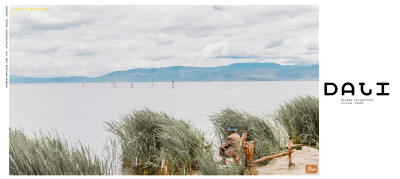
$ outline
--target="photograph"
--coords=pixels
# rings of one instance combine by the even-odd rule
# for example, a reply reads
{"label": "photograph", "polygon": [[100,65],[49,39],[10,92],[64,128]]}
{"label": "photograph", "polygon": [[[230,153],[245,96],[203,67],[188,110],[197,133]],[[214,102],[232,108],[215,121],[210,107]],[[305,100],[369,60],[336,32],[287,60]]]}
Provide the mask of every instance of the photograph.
{"label": "photograph", "polygon": [[319,176],[319,88],[320,84],[319,47],[319,5],[313,5],[14,5],[7,6],[7,33],[9,60],[7,66],[7,87],[9,91],[9,175],[298,175]]}

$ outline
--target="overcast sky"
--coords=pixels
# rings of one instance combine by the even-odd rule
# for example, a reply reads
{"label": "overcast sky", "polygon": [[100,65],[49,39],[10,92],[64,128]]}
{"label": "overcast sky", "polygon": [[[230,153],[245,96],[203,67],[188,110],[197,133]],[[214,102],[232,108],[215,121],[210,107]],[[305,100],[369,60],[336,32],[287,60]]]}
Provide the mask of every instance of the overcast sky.
{"label": "overcast sky", "polygon": [[318,6],[45,6],[49,10],[36,12],[28,11],[10,11],[10,70],[12,75],[17,75],[33,77],[86,76],[94,77],[115,71],[126,70],[136,68],[148,68],[174,66],[199,66],[203,67],[227,65],[232,63],[255,62],[272,62],[285,65],[307,65],[318,64],[319,59],[318,28]]}

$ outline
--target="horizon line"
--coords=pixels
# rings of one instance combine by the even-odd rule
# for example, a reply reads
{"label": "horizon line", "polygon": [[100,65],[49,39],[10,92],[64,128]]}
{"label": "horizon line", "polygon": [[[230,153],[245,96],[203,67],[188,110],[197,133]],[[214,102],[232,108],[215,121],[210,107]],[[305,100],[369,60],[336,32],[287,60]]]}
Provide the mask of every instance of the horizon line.
{"label": "horizon line", "polygon": [[319,63],[310,65],[284,65],[272,62],[247,62],[249,63],[243,62],[245,63],[232,63],[228,65],[212,66],[203,67],[199,66],[184,66],[178,65],[162,67],[158,67],[140,68],[135,68],[123,70],[117,70],[110,72],[104,74],[99,76],[94,77],[84,76],[63,76],[45,77],[34,77],[30,76],[14,75],[10,73],[9,77],[13,76],[31,78],[64,78],[77,77],[96,78],[112,73],[117,72],[127,71],[131,70],[142,69],[159,69],[163,68],[180,67],[185,67],[204,68],[214,68],[226,66],[230,66],[236,64],[274,64],[282,66],[312,66],[319,65]]}

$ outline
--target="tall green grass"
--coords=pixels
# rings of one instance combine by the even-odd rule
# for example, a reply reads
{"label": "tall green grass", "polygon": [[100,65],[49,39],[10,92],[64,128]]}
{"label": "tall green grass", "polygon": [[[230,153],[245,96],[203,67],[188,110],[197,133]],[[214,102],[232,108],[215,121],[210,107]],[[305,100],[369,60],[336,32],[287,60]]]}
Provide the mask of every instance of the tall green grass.
{"label": "tall green grass", "polygon": [[199,156],[201,156],[206,149],[205,146],[206,142],[202,133],[187,122],[178,120],[173,125],[167,126],[162,127],[161,139],[162,143],[161,152],[160,158],[166,159],[166,164],[168,168],[168,172],[171,174],[187,174],[199,168],[198,161]]}
{"label": "tall green grass", "polygon": [[190,174],[191,171],[198,169],[198,159],[205,149],[205,143],[204,134],[197,130],[189,123],[185,121],[179,120],[162,112],[156,112],[146,108],[143,110],[138,110],[120,117],[119,120],[106,123],[109,131],[115,134],[121,145],[123,167],[129,170],[134,174],[159,174],[161,169],[161,160],[165,159],[169,174]]}
{"label": "tall green grass", "polygon": [[[200,174],[205,175],[244,175],[245,173],[245,168],[242,155],[238,155],[241,157],[238,164],[232,164],[222,165],[217,163],[214,158],[213,154],[209,152],[205,152],[199,159],[199,170]],[[241,151],[237,152],[240,153],[240,152]]]}
{"label": "tall green grass", "polygon": [[274,118],[278,123],[284,127],[287,132],[289,136],[293,138],[294,143],[300,143],[309,145],[318,146],[319,142],[319,98],[315,97],[307,95],[308,96],[298,96],[291,100],[286,102],[282,105],[275,111]]}
{"label": "tall green grass", "polygon": [[227,108],[218,113],[210,116],[210,119],[213,124],[215,129],[215,133],[218,139],[222,142],[226,141],[227,137],[229,136],[229,132],[227,130],[229,124],[234,124],[238,130],[237,134],[241,135],[245,132],[247,132],[247,141],[254,141],[254,158],[257,159],[266,156],[272,155],[280,152],[284,149],[280,145],[279,140],[275,134],[276,133],[275,129],[272,124],[267,121],[242,111],[235,110],[230,108]]}
{"label": "tall green grass", "polygon": [[23,130],[9,128],[9,174],[12,175],[106,175],[112,173],[110,165],[105,161],[102,160],[94,154],[86,147],[81,144],[73,146],[69,146],[67,141],[59,137],[57,133],[53,134],[49,133],[38,132],[32,137],[28,137]]}

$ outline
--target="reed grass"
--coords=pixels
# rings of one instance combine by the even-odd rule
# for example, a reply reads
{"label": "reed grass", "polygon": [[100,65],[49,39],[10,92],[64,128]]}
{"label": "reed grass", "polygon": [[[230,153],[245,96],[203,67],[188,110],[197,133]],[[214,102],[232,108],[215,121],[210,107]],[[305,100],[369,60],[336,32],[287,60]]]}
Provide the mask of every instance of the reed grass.
{"label": "reed grass", "polygon": [[265,120],[255,116],[253,116],[243,111],[235,110],[237,109],[226,108],[219,113],[209,116],[211,121],[213,124],[215,129],[215,133],[220,142],[226,142],[229,133],[227,130],[229,124],[234,124],[238,130],[237,132],[240,136],[245,132],[247,132],[247,141],[254,141],[254,158],[257,159],[266,156],[272,155],[280,152],[284,150],[280,145],[279,139],[277,137],[274,132],[276,130],[273,125],[269,122]]}
{"label": "reed grass", "polygon": [[284,127],[290,137],[293,139],[294,143],[300,143],[318,147],[319,145],[319,99],[316,97],[307,95],[305,96],[298,96],[293,99],[286,102],[282,105],[275,111],[274,118],[280,125]]}
{"label": "reed grass", "polygon": [[205,143],[204,134],[197,130],[188,122],[177,119],[162,112],[156,112],[146,108],[142,110],[136,110],[129,114],[121,116],[119,120],[107,123],[107,129],[117,137],[121,146],[123,167],[129,170],[134,174],[160,174],[161,168],[161,160],[165,159],[169,174],[189,174],[194,170],[198,170],[198,158],[205,149]]}
{"label": "reed grass", "polygon": [[108,162],[102,160],[89,150],[89,148],[84,146],[80,143],[71,147],[66,140],[61,138],[57,133],[44,133],[40,131],[35,133],[33,137],[28,137],[22,129],[17,129],[9,128],[9,174],[12,175],[103,175],[112,174],[111,168]]}
{"label": "reed grass", "polygon": [[199,168],[198,163],[198,159],[203,153],[206,149],[205,146],[206,142],[203,134],[189,123],[184,121],[178,120],[173,125],[169,126],[163,126],[162,132],[160,136],[163,145],[162,145],[160,158],[166,160],[166,164],[168,168],[168,172],[171,174],[186,174],[191,173]]}
{"label": "reed grass", "polygon": [[212,153],[213,152],[204,152],[202,156],[200,157],[199,158],[199,170],[200,174],[205,175],[244,175],[245,173],[245,169],[243,156],[241,154],[240,148],[238,152],[240,158],[239,163],[235,164],[233,163],[229,163],[225,165],[223,165],[215,161],[214,157]]}

